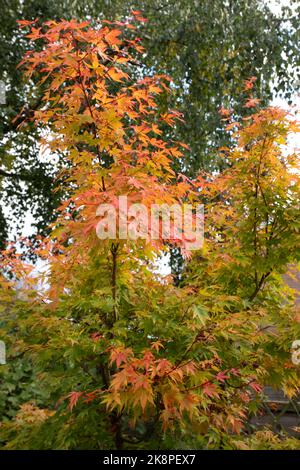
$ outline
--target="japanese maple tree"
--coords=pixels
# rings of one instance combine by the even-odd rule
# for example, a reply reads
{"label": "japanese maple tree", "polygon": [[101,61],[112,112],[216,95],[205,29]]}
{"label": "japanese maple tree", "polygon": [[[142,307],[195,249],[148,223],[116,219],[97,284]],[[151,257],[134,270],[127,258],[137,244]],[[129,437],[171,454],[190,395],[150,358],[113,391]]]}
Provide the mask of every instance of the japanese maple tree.
{"label": "japanese maple tree", "polygon": [[[21,26],[30,27],[29,38],[44,45],[41,51],[31,50],[22,61],[29,80],[40,80],[48,84],[43,103],[33,118],[45,128],[44,147],[64,161],[61,179],[71,197],[63,201],[49,237],[40,241],[38,256],[46,262],[45,284],[42,290],[32,287],[33,279],[27,276],[29,267],[9,248],[0,255],[6,272],[23,282],[23,296],[16,297],[13,282],[3,276],[0,292],[4,306],[5,330],[12,348],[32,363],[35,386],[45,391],[44,397],[25,401],[13,420],[2,424],[4,448],[103,448],[200,448],[231,448],[248,445],[245,427],[252,413],[259,408],[264,384],[280,386],[292,397],[299,389],[299,372],[290,360],[290,344],[300,331],[296,313],[280,279],[289,264],[297,262],[299,257],[299,181],[297,155],[284,156],[282,149],[289,134],[299,129],[286,114],[275,108],[258,112],[242,123],[229,123],[229,133],[236,127],[233,149],[222,149],[229,169],[218,175],[201,175],[192,182],[174,173],[173,162],[184,157],[179,148],[186,145],[169,141],[167,126],[180,125],[181,116],[175,111],[161,113],[156,98],[162,93],[169,93],[169,77],[154,76],[133,83],[130,74],[131,68],[141,66],[138,57],[143,51],[138,39],[132,39],[133,23],[104,23],[93,29],[88,22],[50,21],[40,26],[23,21]],[[160,279],[150,267],[154,259],[165,248],[166,240],[109,238],[102,240],[96,236],[99,204],[111,204],[118,210],[118,196],[127,195],[129,203],[140,203],[150,209],[153,204],[179,205],[201,201],[206,205],[206,244],[188,260],[182,287],[173,286],[172,279]],[[187,248],[184,238],[180,246]]]}

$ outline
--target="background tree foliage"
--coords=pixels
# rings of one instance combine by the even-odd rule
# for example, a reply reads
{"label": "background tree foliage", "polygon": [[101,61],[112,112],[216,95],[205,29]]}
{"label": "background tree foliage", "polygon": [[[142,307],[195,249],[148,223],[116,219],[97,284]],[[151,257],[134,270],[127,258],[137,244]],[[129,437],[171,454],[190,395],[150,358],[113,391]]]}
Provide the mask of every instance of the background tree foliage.
{"label": "background tree foliage", "polygon": [[[16,19],[32,20],[39,16],[42,20],[74,17],[80,19],[91,18],[94,22],[104,17],[110,19],[122,19],[127,18],[131,9],[140,9],[149,21],[140,24],[138,33],[147,49],[143,67],[137,67],[134,74],[168,73],[174,81],[171,95],[161,97],[160,106],[164,109],[169,106],[175,107],[184,113],[186,124],[173,128],[172,135],[186,142],[191,148],[188,160],[179,166],[181,171],[193,176],[199,168],[217,168],[223,165],[215,150],[228,139],[219,124],[218,108],[222,106],[232,107],[237,115],[243,115],[248,112],[240,106],[243,95],[242,80],[254,75],[258,78],[256,92],[264,105],[276,93],[281,92],[287,99],[298,85],[296,80],[299,74],[299,1],[293,0],[279,18],[273,14],[268,3],[256,0],[145,0],[141,1],[77,0],[53,1],[29,0],[25,2],[18,0],[1,0],[0,42],[1,78],[7,85],[7,105],[0,108],[1,115],[0,132],[1,145],[0,156],[0,174],[2,185],[2,204],[11,206],[12,210],[7,219],[0,211],[0,230],[1,240],[6,239],[7,225],[14,218],[14,225],[22,226],[27,208],[32,211],[36,228],[41,233],[53,218],[54,209],[58,204],[60,193],[53,193],[55,168],[40,158],[37,144],[38,130],[28,123],[20,131],[16,132],[16,126],[38,106],[41,90],[28,88],[16,66],[29,46],[17,29]],[[24,105],[23,116],[12,122]],[[276,78],[276,87],[271,90],[271,82]],[[174,264],[181,262],[175,257]]]}
{"label": "background tree foliage", "polygon": [[[47,130],[45,143],[65,161],[72,164],[63,165],[70,196],[61,206],[51,234],[40,242],[38,253],[48,264],[47,284],[39,293],[31,268],[12,247],[0,254],[5,275],[0,278],[1,331],[9,348],[8,364],[0,369],[2,380],[11,378],[13,387],[7,387],[1,395],[2,405],[14,398],[11,416],[4,412],[0,428],[1,447],[5,449],[103,449],[122,448],[173,449],[299,448],[299,440],[271,433],[268,429],[252,433],[246,426],[251,416],[261,409],[264,385],[283,388],[287,396],[294,397],[299,391],[299,369],[291,360],[291,342],[300,335],[299,316],[282,276],[289,264],[300,262],[299,200],[300,196],[299,152],[284,153],[288,137],[299,130],[299,125],[285,112],[277,108],[256,109],[246,120],[234,121],[229,110],[221,109],[232,143],[232,147],[222,147],[220,156],[226,168],[219,173],[206,171],[190,180],[174,174],[172,162],[184,159],[180,149],[186,145],[170,141],[166,126],[176,126],[181,115],[176,112],[161,113],[161,97],[167,90],[167,77],[154,76],[135,81],[130,74],[136,65],[137,53],[142,53],[139,41],[128,38],[126,25],[106,25],[99,30],[86,23],[63,22],[45,24],[42,30],[32,27],[31,39],[45,48],[35,49],[24,58],[28,79],[34,77],[48,84],[43,103],[35,112],[35,121]],[[155,255],[165,247],[163,239],[100,239],[96,236],[99,220],[96,210],[100,203],[110,202],[118,209],[117,196],[127,194],[130,202],[141,202],[149,209],[153,203],[206,202],[205,245],[191,255],[181,288],[176,287],[171,280],[158,278],[149,267]],[[244,106],[248,110],[258,105],[253,96],[253,80],[249,79],[242,86],[243,92],[251,95]],[[23,366],[18,389],[15,384],[21,359]]]}

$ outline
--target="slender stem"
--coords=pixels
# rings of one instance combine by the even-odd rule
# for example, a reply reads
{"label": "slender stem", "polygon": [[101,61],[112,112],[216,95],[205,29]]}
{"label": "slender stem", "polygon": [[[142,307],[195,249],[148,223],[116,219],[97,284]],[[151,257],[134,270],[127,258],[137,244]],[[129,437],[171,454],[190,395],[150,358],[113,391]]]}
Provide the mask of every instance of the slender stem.
{"label": "slender stem", "polygon": [[114,306],[113,309],[113,323],[116,321],[117,317],[117,265],[117,259],[119,244],[115,244],[113,243],[111,248],[112,260],[112,276],[111,280],[112,284],[112,294]]}

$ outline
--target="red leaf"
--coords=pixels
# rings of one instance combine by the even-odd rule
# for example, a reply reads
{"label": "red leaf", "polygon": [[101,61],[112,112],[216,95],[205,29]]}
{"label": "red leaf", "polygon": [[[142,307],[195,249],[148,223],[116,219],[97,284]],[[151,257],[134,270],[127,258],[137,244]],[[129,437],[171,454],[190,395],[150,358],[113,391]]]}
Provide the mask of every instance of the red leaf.
{"label": "red leaf", "polygon": [[257,80],[257,77],[253,76],[248,79],[244,81],[244,91],[246,91],[252,89],[256,80]]}
{"label": "red leaf", "polygon": [[170,362],[166,359],[162,359],[157,361],[157,371],[161,376],[170,371],[171,367],[171,366]]}
{"label": "red leaf", "polygon": [[124,348],[122,349],[113,349],[111,353],[111,357],[110,359],[111,363],[115,362],[118,369],[122,363],[126,363],[129,356],[132,355],[132,350],[129,348]]}
{"label": "red leaf", "polygon": [[222,106],[219,110],[219,114],[223,117],[226,118],[230,117],[230,116],[232,112],[232,110],[231,109],[227,109]]}
{"label": "red leaf", "polygon": [[244,106],[246,108],[256,107],[260,102],[260,100],[255,98],[249,98],[251,99],[247,100]]}
{"label": "red leaf", "polygon": [[164,348],[163,344],[159,341],[155,341],[157,342],[152,342],[151,344],[151,348],[154,349],[158,352],[160,348]]}
{"label": "red leaf", "polygon": [[260,393],[262,390],[262,388],[257,382],[253,381],[254,382],[250,382],[249,385],[255,392]]}
{"label": "red leaf", "polygon": [[83,394],[83,392],[79,392],[73,391],[74,392],[70,392],[70,394],[66,397],[69,398],[69,408],[71,412],[73,409],[76,405],[79,399]]}
{"label": "red leaf", "polygon": [[203,386],[203,393],[209,397],[211,398],[215,397],[219,398],[219,393],[217,392],[216,385],[210,382],[206,382]]}
{"label": "red leaf", "polygon": [[92,341],[96,342],[103,337],[103,335],[97,332],[93,333],[92,332],[91,337]]}
{"label": "red leaf", "polygon": [[217,380],[220,382],[225,382],[225,380],[229,378],[228,375],[226,375],[225,371],[222,371],[218,373],[216,377],[216,381]]}
{"label": "red leaf", "polygon": [[26,20],[17,20],[18,25],[22,28],[30,25],[35,23],[37,21],[36,19],[32,21]]}

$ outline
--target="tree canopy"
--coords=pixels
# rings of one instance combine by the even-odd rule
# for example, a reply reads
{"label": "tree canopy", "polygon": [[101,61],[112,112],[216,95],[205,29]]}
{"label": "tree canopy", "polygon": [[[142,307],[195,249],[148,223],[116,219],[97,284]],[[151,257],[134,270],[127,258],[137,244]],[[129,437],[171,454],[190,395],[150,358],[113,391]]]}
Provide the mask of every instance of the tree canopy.
{"label": "tree canopy", "polygon": [[[255,75],[257,79],[256,95],[265,105],[275,93],[281,93],[288,99],[298,86],[299,70],[299,6],[297,1],[291,1],[289,7],[285,7],[280,15],[275,15],[267,2],[255,0],[213,0],[197,1],[185,0],[101,1],[64,0],[59,2],[34,0],[23,2],[1,0],[2,10],[6,12],[0,21],[1,40],[0,55],[2,66],[0,79],[5,82],[7,90],[7,104],[0,107],[1,117],[0,137],[1,141],[0,166],[2,205],[10,204],[11,210],[6,217],[0,212],[0,231],[2,242],[7,236],[7,222],[21,228],[28,208],[33,214],[35,228],[40,233],[44,233],[48,223],[53,220],[53,213],[59,202],[59,193],[52,191],[56,184],[55,175],[59,170],[39,155],[38,138],[40,131],[26,120],[26,125],[17,132],[16,127],[39,106],[43,86],[34,89],[24,82],[20,69],[16,68],[24,53],[30,46],[20,33],[16,23],[18,19],[33,20],[38,17],[42,20],[66,18],[91,19],[95,23],[104,17],[111,20],[124,20],[130,16],[130,10],[141,10],[147,21],[142,21],[138,27],[138,34],[146,48],[142,68],[137,64],[132,73],[135,77],[162,73],[170,75],[173,81],[172,93],[161,95],[160,100],[161,109],[175,107],[185,115],[185,124],[174,128],[171,136],[187,143],[191,149],[186,160],[177,164],[178,170],[192,176],[199,168],[212,169],[218,168],[225,163],[218,157],[217,148],[229,141],[219,124],[218,109],[223,106],[233,108],[237,116],[245,116],[248,111],[240,105],[244,98],[242,85],[243,80]],[[14,121],[21,108],[24,112]],[[275,88],[270,86],[275,80]]]}
{"label": "tree canopy", "polygon": [[[219,158],[224,161],[224,170],[218,172],[204,171],[191,179],[173,170],[178,160],[183,161],[186,144],[174,140],[170,130],[181,122],[181,112],[161,109],[161,95],[173,93],[166,75],[135,76],[132,72],[143,57],[143,50],[134,28],[135,21],[144,21],[139,12],[134,12],[134,22],[102,22],[101,29],[87,22],[52,20],[41,25],[22,20],[21,26],[30,29],[29,37],[34,44],[21,62],[29,83],[44,84],[41,105],[34,111],[34,124],[45,131],[43,144],[61,159],[61,179],[67,187],[68,198],[64,198],[47,237],[40,238],[36,252],[49,268],[38,279],[45,284],[40,287],[32,274],[33,266],[25,263],[13,244],[0,254],[3,271],[0,279],[1,331],[9,347],[8,362],[0,370],[4,388],[0,397],[3,411],[7,402],[13,405],[2,416],[0,442],[3,449],[173,449],[177,448],[204,449],[299,448],[299,440],[267,429],[252,433],[247,427],[251,416],[261,410],[264,386],[282,387],[287,396],[294,397],[299,389],[299,369],[291,360],[291,342],[300,335],[299,316],[282,276],[290,264],[299,262],[300,253],[299,226],[299,152],[285,153],[288,136],[299,132],[299,124],[285,111],[272,107],[259,109],[254,93],[254,77],[247,80],[241,86],[247,98],[243,105],[250,115],[237,121],[232,110],[222,108],[221,117],[233,145],[220,148]],[[185,238],[180,243],[189,258],[181,287],[176,287],[171,279],[159,278],[150,267],[154,257],[166,247],[165,239],[123,239],[117,234],[100,240],[97,234],[99,204],[111,203],[119,212],[118,195],[128,195],[130,203],[142,202],[147,209],[154,203],[206,202],[205,245],[193,252],[188,252]]]}

